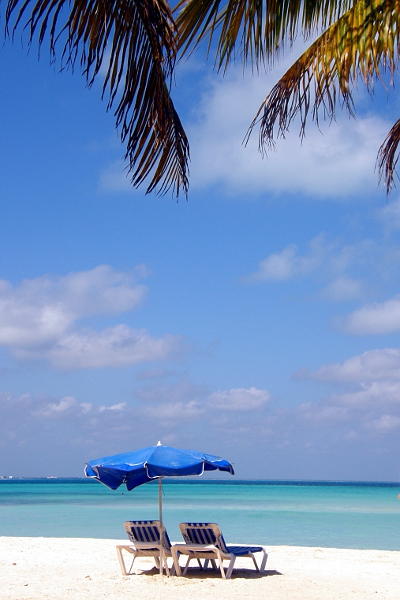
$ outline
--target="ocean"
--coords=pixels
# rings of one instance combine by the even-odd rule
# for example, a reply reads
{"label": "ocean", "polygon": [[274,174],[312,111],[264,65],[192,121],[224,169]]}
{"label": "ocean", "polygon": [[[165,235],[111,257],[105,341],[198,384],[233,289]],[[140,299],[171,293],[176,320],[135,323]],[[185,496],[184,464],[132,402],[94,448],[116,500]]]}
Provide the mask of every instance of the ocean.
{"label": "ocean", "polygon": [[[218,522],[228,543],[241,543],[367,549],[400,550],[400,483],[316,482],[272,481],[209,480],[199,479],[163,479],[163,519],[172,541],[180,540],[178,524],[183,521]],[[129,520],[158,518],[158,491],[156,482],[143,485],[130,492],[121,486],[117,491],[112,491],[95,481],[86,479],[0,479],[0,536],[81,537],[124,539],[123,521]]]}

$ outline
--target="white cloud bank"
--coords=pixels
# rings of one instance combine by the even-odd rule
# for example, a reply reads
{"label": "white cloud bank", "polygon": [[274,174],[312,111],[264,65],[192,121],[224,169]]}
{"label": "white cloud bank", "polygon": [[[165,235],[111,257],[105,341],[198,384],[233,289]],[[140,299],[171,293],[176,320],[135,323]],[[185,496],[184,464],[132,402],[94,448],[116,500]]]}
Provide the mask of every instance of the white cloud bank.
{"label": "white cloud bank", "polygon": [[80,474],[85,461],[91,458],[131,450],[135,447],[147,446],[160,440],[164,443],[182,447],[204,449],[232,460],[236,467],[241,465],[241,475],[248,477],[283,477],[360,478],[396,481],[397,463],[392,457],[398,455],[400,424],[400,380],[382,380],[346,384],[344,389],[316,402],[306,402],[290,408],[283,407],[277,399],[273,401],[267,389],[237,388],[208,392],[199,386],[180,381],[175,386],[144,388],[142,394],[134,393],[136,400],[123,401],[118,398],[100,405],[79,400],[72,396],[58,397],[0,394],[0,472],[18,475]]}
{"label": "white cloud bank", "polygon": [[31,280],[24,280],[19,286],[13,287],[8,281],[0,280],[0,346],[5,346],[15,360],[44,360],[53,367],[63,369],[118,367],[136,364],[140,362],[167,359],[184,348],[180,336],[167,335],[157,339],[152,337],[145,329],[133,329],[126,325],[121,324],[98,331],[90,328],[79,326],[79,319],[98,316],[111,316],[130,311],[142,302],[148,289],[136,280],[146,275],[145,267],[140,266],[130,273],[119,272],[104,264],[88,271],[73,273],[63,277],[44,276]]}

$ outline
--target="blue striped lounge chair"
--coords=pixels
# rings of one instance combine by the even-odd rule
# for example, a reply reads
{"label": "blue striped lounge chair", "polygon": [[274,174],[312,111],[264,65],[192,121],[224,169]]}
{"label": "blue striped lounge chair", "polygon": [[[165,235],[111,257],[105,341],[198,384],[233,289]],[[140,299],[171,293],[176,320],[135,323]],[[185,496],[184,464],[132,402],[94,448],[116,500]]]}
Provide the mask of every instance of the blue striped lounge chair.
{"label": "blue striped lounge chair", "polygon": [[[186,544],[174,544],[172,551],[176,573],[179,577],[182,573],[179,563],[179,555],[187,555],[188,558],[182,574],[186,575],[190,562],[194,557],[198,560],[205,559],[205,567],[207,567],[208,561],[211,560],[214,567],[216,562],[218,562],[222,577],[226,580],[230,578],[237,557],[243,558],[248,557],[252,559],[257,571],[264,572],[268,556],[265,546],[226,545],[225,541],[218,525],[214,523],[181,523],[179,527]],[[254,554],[262,552],[261,566],[258,567]],[[225,572],[223,564],[223,560],[229,560],[229,564]]]}
{"label": "blue striped lounge chair", "polygon": [[[145,521],[128,521],[124,523],[124,527],[130,541],[130,545],[116,545],[118,558],[121,569],[123,575],[130,575],[134,561],[138,557],[154,557],[157,568],[162,572],[165,567],[166,574],[170,576],[170,570],[167,563],[167,558],[172,557],[170,540],[164,525],[157,520]],[[132,562],[128,570],[122,553],[124,551],[134,556]],[[173,563],[171,571],[172,576],[176,570]],[[162,540],[160,545],[160,539]]]}

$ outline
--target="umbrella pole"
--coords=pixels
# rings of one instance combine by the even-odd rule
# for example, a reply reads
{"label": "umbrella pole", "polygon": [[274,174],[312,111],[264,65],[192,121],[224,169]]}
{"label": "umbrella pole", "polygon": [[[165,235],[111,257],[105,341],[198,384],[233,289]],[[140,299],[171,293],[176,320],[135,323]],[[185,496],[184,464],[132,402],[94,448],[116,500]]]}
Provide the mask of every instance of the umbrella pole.
{"label": "umbrella pole", "polygon": [[164,565],[163,563],[164,555],[162,543],[163,542],[162,535],[162,479],[160,476],[158,479],[158,489],[159,511],[160,533],[160,575],[163,575],[163,569]]}

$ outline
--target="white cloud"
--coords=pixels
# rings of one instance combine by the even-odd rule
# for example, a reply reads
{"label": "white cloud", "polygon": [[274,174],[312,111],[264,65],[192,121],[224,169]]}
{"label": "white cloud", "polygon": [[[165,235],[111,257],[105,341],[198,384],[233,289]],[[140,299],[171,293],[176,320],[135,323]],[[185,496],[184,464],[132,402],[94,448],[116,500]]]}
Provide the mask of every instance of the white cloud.
{"label": "white cloud", "polygon": [[393,298],[382,303],[375,303],[361,307],[349,315],[339,320],[339,326],[347,333],[358,335],[381,334],[389,334],[400,330],[400,294]]}
{"label": "white cloud", "polygon": [[46,404],[42,404],[38,409],[33,409],[31,414],[36,417],[48,419],[55,419],[60,418],[64,419],[71,416],[82,415],[86,413],[91,409],[91,405],[87,404],[82,405],[73,397],[65,397],[57,401],[52,401]]}
{"label": "white cloud", "polygon": [[304,262],[305,258],[296,256],[297,252],[297,247],[295,244],[291,244],[279,253],[273,253],[265,259],[260,261],[258,270],[254,273],[248,276],[247,281],[252,282],[271,280],[275,280],[280,281],[290,279],[296,275],[306,272],[308,271],[303,268],[307,266]]}
{"label": "white cloud", "polygon": [[338,394],[332,394],[330,401],[336,405],[340,404],[355,408],[372,408],[381,410],[386,406],[396,406],[399,411],[400,407],[400,381],[385,380],[383,381],[374,381],[366,383],[362,382],[355,389],[345,390]]}
{"label": "white cloud", "polygon": [[216,410],[241,411],[252,411],[260,408],[268,402],[271,398],[270,394],[267,390],[263,390],[252,387],[248,389],[240,388],[213,392],[208,398],[207,403],[209,407]]}
{"label": "white cloud", "polygon": [[[183,339],[179,336],[167,335],[157,339],[151,337],[146,330],[133,329],[125,325],[119,325],[99,331],[87,330],[63,335],[56,344],[47,349],[41,349],[40,354],[42,359],[46,359],[56,368],[69,370],[69,369],[115,367],[122,367],[148,361],[154,361],[167,359],[183,350]],[[19,360],[33,360],[37,359],[38,348],[15,348],[12,355]]]}
{"label": "white cloud", "polygon": [[117,404],[109,406],[100,406],[99,411],[99,412],[110,411],[123,411],[127,409],[127,404],[126,402],[122,402]]}
{"label": "white cloud", "polygon": [[391,126],[389,122],[377,117],[363,117],[356,120],[349,119],[343,112],[331,126],[324,125],[323,135],[313,123],[309,122],[305,139],[302,145],[298,137],[299,125],[294,123],[285,140],[279,140],[274,151],[263,161],[258,150],[258,132],[254,131],[247,148],[242,145],[242,141],[259,105],[276,80],[276,72],[265,76],[243,77],[242,70],[233,70],[222,80],[215,78],[201,98],[195,118],[188,128],[192,157],[191,186],[199,189],[213,185],[219,186],[228,194],[244,196],[263,193],[303,193],[318,199],[331,198],[342,198],[354,194],[370,193],[378,185],[375,170],[376,155],[379,147]]}
{"label": "white cloud", "polygon": [[364,352],[363,354],[350,358],[343,363],[334,363],[321,366],[317,371],[313,372],[306,369],[300,369],[293,374],[293,379],[310,379],[320,381],[327,381],[339,383],[352,382],[359,382],[387,380],[400,380],[400,349],[389,348],[387,349],[378,349]]}
{"label": "white cloud", "polygon": [[204,410],[200,403],[193,400],[186,402],[164,402],[157,405],[158,406],[152,405],[146,407],[142,410],[142,414],[144,414],[149,418],[164,422],[164,424],[175,425],[182,422],[196,420],[204,415]]}
{"label": "white cloud", "polygon": [[54,368],[67,369],[117,367],[135,364],[141,362],[167,359],[184,347],[180,336],[166,335],[155,340],[143,329],[134,329],[122,324],[99,331],[92,329],[79,327],[79,319],[101,315],[110,316],[130,311],[141,303],[148,289],[137,282],[137,278],[147,276],[145,266],[140,266],[130,273],[119,272],[104,264],[89,271],[73,273],[63,277],[46,276],[24,281],[15,288],[7,281],[0,281],[0,345],[7,347],[11,355],[18,360],[45,360]]}

